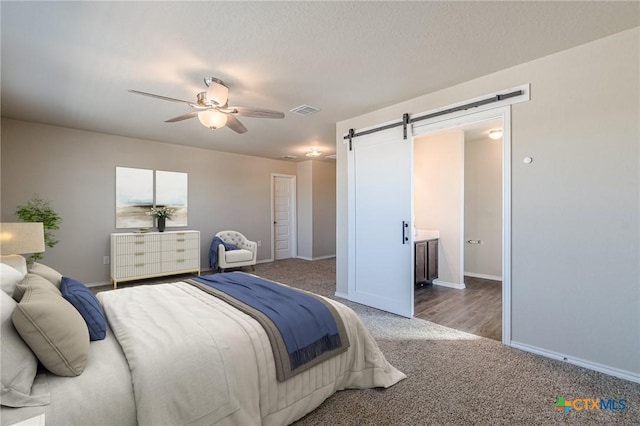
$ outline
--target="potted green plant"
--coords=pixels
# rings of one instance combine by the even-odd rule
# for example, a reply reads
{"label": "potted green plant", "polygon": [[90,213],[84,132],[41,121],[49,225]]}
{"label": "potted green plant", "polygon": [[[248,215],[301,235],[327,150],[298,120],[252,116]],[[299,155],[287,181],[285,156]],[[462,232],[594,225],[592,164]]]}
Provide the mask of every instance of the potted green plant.
{"label": "potted green plant", "polygon": [[146,214],[157,218],[157,227],[159,232],[164,232],[166,224],[166,220],[171,218],[175,211],[174,209],[163,206],[155,206]]}
{"label": "potted green plant", "polygon": [[[45,200],[36,194],[26,204],[18,206],[15,215],[23,222],[42,222],[44,230],[44,240],[47,247],[52,248],[60,242],[55,238],[53,231],[58,230],[62,219],[51,206],[49,200]],[[43,253],[35,253],[29,256],[29,263],[43,259]]]}

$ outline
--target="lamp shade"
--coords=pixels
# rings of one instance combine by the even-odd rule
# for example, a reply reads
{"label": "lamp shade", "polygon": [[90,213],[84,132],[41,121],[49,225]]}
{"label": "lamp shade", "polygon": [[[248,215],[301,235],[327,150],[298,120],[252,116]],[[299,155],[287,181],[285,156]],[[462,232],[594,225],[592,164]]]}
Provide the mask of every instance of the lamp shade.
{"label": "lamp shade", "polygon": [[227,103],[228,97],[228,87],[222,83],[223,82],[217,79],[213,79],[210,83],[206,92],[208,100],[215,102],[219,106],[223,106]]}
{"label": "lamp shade", "polygon": [[45,251],[44,232],[43,223],[39,222],[37,223],[0,223],[0,255],[24,254],[33,253],[41,253]]}
{"label": "lamp shade", "polygon": [[201,123],[206,127],[213,129],[217,129],[222,127],[226,125],[227,119],[227,115],[216,110],[206,110],[198,112],[198,117]]}

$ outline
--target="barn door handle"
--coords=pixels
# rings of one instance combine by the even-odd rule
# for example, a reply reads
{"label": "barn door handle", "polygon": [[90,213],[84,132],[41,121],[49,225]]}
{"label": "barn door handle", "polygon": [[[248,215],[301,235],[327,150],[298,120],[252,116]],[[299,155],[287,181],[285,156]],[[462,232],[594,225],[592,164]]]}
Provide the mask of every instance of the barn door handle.
{"label": "barn door handle", "polygon": [[406,245],[409,240],[409,239],[407,235],[407,231],[409,226],[408,222],[404,221],[402,221],[402,236],[403,240],[402,243]]}

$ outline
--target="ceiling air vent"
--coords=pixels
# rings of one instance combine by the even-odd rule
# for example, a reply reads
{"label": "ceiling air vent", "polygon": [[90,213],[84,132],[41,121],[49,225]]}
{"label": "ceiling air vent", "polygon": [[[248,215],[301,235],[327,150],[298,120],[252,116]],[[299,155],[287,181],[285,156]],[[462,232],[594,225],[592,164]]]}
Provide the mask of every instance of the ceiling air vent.
{"label": "ceiling air vent", "polygon": [[320,108],[304,104],[304,105],[299,106],[290,110],[290,112],[292,112],[302,116],[307,116],[317,112],[320,111]]}
{"label": "ceiling air vent", "polygon": [[288,160],[292,160],[297,158],[296,156],[287,154],[288,155],[283,155],[282,158]]}

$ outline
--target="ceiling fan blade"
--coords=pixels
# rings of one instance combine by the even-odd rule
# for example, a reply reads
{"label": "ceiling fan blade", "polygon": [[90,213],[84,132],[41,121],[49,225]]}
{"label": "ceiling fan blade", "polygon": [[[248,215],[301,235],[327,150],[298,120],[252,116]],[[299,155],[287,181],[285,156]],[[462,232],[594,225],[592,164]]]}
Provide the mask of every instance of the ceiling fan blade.
{"label": "ceiling fan blade", "polygon": [[246,117],[262,118],[266,118],[281,119],[285,116],[283,112],[265,109],[253,108],[237,106],[233,106],[227,108],[231,113]]}
{"label": "ceiling fan blade", "polygon": [[228,119],[226,125],[226,126],[237,133],[241,134],[247,132],[247,130],[245,126],[231,114],[227,114]]}
{"label": "ceiling fan blade", "polygon": [[167,120],[164,122],[171,123],[181,121],[192,118],[196,117],[198,113],[198,111],[193,111]]}
{"label": "ceiling fan blade", "polygon": [[198,105],[191,102],[174,98],[158,95],[140,91],[134,90],[128,90],[129,92],[158,99],[187,104],[191,106],[197,107]]}

